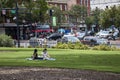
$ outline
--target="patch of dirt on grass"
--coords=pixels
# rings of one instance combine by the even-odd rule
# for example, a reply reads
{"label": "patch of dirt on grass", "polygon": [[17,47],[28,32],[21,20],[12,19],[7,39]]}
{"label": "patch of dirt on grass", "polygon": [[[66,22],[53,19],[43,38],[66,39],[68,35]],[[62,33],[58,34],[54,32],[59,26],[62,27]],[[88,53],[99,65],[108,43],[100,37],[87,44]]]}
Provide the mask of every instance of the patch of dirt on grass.
{"label": "patch of dirt on grass", "polygon": [[120,80],[120,74],[118,73],[119,74],[107,72],[92,71],[90,70],[86,70],[70,69],[64,69],[52,68],[48,68],[32,67],[0,67],[0,80]]}

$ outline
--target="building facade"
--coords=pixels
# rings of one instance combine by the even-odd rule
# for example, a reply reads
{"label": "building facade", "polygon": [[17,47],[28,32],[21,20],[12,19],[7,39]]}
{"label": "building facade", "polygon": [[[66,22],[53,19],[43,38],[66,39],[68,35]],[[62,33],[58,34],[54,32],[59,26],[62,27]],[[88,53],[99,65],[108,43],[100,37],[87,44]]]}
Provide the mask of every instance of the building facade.
{"label": "building facade", "polygon": [[53,6],[59,7],[62,11],[66,11],[67,9],[67,3],[63,2],[59,2],[53,1],[55,2],[51,1],[47,1],[48,3],[48,5]]}
{"label": "building facade", "polygon": [[108,8],[115,5],[120,5],[120,0],[91,0],[90,5],[91,3],[91,9],[93,10],[97,8],[102,9]]}
{"label": "building facade", "polygon": [[90,0],[46,0],[50,6],[51,5],[59,6],[61,10],[66,11],[66,10],[70,10],[73,5],[78,5],[76,4],[81,5],[83,5],[87,7],[88,14],[90,14]]}
{"label": "building facade", "polygon": [[[49,5],[51,5],[55,6],[60,7],[60,8],[62,11],[66,11],[70,10],[72,6],[77,5],[83,5],[87,7],[87,14],[89,17],[90,13],[90,0],[45,0],[47,1]],[[70,22],[71,17],[66,14],[65,13],[65,17],[67,21],[67,22],[64,23],[60,26],[72,26],[77,25],[75,24]],[[77,23],[77,19],[76,22]]]}

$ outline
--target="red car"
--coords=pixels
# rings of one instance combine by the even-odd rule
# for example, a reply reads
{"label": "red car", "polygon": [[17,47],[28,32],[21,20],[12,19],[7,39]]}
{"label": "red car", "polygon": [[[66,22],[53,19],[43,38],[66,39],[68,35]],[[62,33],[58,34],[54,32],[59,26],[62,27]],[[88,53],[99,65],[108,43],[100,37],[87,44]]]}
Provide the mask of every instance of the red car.
{"label": "red car", "polygon": [[37,25],[35,30],[32,30],[32,32],[42,33],[46,32],[44,33],[49,33],[53,32],[53,28],[52,30],[49,25]]}

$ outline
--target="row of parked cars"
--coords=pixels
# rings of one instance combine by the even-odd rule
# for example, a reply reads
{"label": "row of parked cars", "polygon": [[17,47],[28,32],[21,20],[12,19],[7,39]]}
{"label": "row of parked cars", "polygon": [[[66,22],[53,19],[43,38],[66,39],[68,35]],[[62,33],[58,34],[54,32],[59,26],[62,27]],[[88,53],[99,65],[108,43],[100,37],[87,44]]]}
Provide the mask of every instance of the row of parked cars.
{"label": "row of parked cars", "polygon": [[64,43],[73,42],[71,43],[79,42],[84,43],[82,44],[93,45],[106,44],[110,43],[109,42],[108,39],[101,38],[97,36],[89,36],[87,35],[86,37],[85,33],[82,32],[80,35],[80,32],[77,36],[74,34],[70,34],[72,33],[61,35],[63,34],[58,33],[54,33],[47,37],[48,40],[58,40],[56,41]]}
{"label": "row of parked cars", "polygon": [[116,40],[117,39],[119,35],[119,31],[111,32],[113,31],[104,30],[102,30],[96,34],[96,36],[107,39],[112,40]]}
{"label": "row of parked cars", "polygon": [[118,38],[119,31],[117,30],[114,31],[114,34],[112,31],[108,30],[101,30],[97,33],[94,33],[89,31],[87,32],[83,32],[69,33],[65,34],[57,33],[53,33],[49,35],[46,37],[45,38],[49,41],[55,41],[65,43],[72,42],[73,43],[77,42],[81,42],[81,43],[93,46],[95,45],[106,44],[110,44],[109,40],[113,39],[114,40]]}

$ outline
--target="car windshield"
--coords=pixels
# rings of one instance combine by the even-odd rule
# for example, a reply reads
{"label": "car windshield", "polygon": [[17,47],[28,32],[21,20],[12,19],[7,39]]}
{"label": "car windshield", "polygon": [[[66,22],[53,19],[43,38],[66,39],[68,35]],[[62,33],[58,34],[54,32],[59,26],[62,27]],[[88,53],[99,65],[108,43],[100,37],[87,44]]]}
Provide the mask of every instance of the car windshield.
{"label": "car windshield", "polygon": [[96,40],[96,37],[90,36],[84,38],[85,41]]}
{"label": "car windshield", "polygon": [[109,31],[103,31],[100,33],[105,34],[109,34]]}
{"label": "car windshield", "polygon": [[58,33],[54,33],[48,36],[51,36],[49,37],[56,36],[60,36],[62,35]]}
{"label": "car windshield", "polygon": [[38,24],[37,29],[50,29],[50,26],[48,25],[39,25]]}
{"label": "car windshield", "polygon": [[78,36],[84,36],[85,34],[85,32],[78,32],[78,34],[77,32]]}
{"label": "car windshield", "polygon": [[79,41],[79,39],[75,37],[71,36],[69,36],[68,39],[68,41],[73,41],[71,42],[76,41],[76,42]]}

